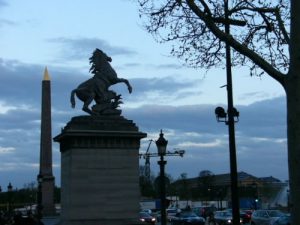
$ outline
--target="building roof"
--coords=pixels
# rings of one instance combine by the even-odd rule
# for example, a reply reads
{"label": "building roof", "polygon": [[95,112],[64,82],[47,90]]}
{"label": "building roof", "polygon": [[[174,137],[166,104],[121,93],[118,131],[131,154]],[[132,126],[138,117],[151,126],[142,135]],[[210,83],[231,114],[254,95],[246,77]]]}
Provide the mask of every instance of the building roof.
{"label": "building roof", "polygon": [[[212,185],[217,186],[226,186],[230,185],[231,179],[230,173],[225,173],[227,174],[220,174],[202,177],[188,178],[186,180],[187,183],[193,187],[194,186],[198,186],[199,182],[205,182],[205,180],[209,177],[210,181],[209,181]],[[260,185],[263,183],[281,183],[281,181],[280,180],[273,177],[268,177],[258,178],[252,175],[242,171],[238,173],[238,181],[239,185],[243,186],[244,185],[250,185],[256,183],[254,184]],[[181,181],[183,180],[178,180],[173,183],[175,184],[183,182]]]}
{"label": "building roof", "polygon": [[259,178],[262,182],[269,183],[280,183],[282,182],[278,179],[273,177],[274,176],[271,176],[267,177],[263,177]]}

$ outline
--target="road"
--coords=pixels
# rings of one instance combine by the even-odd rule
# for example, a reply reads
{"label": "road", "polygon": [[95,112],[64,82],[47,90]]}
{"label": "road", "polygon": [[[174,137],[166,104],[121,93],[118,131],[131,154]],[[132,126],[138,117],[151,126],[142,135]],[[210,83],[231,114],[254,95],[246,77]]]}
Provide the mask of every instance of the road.
{"label": "road", "polygon": [[[48,218],[43,218],[43,221],[44,225],[56,225],[59,221],[59,217],[50,217]],[[157,223],[155,224],[157,225],[161,225],[161,223],[159,222]],[[172,224],[168,222],[167,225],[171,225]],[[206,225],[210,225],[207,223],[206,221]],[[251,225],[249,224],[243,224],[246,225]]]}
{"label": "road", "polygon": [[43,218],[42,221],[44,224],[45,225],[54,225],[58,224],[59,221],[59,217],[45,217],[47,218]]}
{"label": "road", "polygon": [[[155,224],[157,225],[161,225],[161,223],[159,222],[157,223]],[[242,224],[245,225],[250,225],[250,223],[246,223],[248,224]],[[168,222],[167,225],[171,225],[172,224]],[[207,221],[205,224],[205,225],[209,225]]]}

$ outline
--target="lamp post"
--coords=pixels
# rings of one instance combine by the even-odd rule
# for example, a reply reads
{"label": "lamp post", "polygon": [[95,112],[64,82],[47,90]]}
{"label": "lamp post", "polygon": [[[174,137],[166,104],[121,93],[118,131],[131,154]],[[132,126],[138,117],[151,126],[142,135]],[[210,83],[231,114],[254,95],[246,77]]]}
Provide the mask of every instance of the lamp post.
{"label": "lamp post", "polygon": [[165,225],[167,224],[166,215],[166,190],[165,169],[165,165],[168,163],[164,159],[165,156],[178,156],[183,157],[184,153],[185,155],[185,150],[177,150],[173,152],[167,151],[167,146],[168,142],[164,137],[162,130],[161,131],[158,139],[156,142],[157,149],[157,153],[149,153],[148,151],[144,154],[139,154],[140,157],[160,157],[160,159],[158,163],[160,167],[159,186],[160,193],[161,209],[161,225]]}
{"label": "lamp post", "polygon": [[287,189],[287,210],[289,214],[290,212],[290,191],[291,190]]}
{"label": "lamp post", "polygon": [[42,215],[42,207],[43,209],[42,202],[42,187],[43,177],[40,173],[37,177],[38,184],[37,197],[37,208],[36,210],[38,222],[39,224],[41,223]]}
{"label": "lamp post", "polygon": [[11,213],[11,204],[12,198],[11,200],[12,196],[13,187],[10,181],[7,187],[8,195],[8,213],[10,217]]}
{"label": "lamp post", "polygon": [[[0,194],[2,191],[2,189],[0,185]],[[2,202],[2,198],[0,198],[0,204]],[[0,209],[1,211],[1,207]],[[0,195],[0,197],[1,197],[1,196]]]}
{"label": "lamp post", "polygon": [[257,204],[259,199],[258,198],[258,184],[254,182],[252,184],[253,191],[254,189],[254,209],[257,210]]}
{"label": "lamp post", "polygon": [[[225,111],[222,107],[217,107],[215,111],[218,119],[225,119],[226,124],[228,125],[229,141],[230,164],[231,186],[232,216],[233,214],[233,225],[239,225],[240,221],[239,204],[238,188],[237,165],[236,153],[235,134],[235,119],[239,117],[239,113],[233,106],[232,76],[231,65],[231,57],[230,46],[227,42],[225,45],[226,57],[226,64],[227,86],[226,84],[227,90],[227,95],[228,109],[226,114]],[[223,22],[225,27],[225,32],[228,36],[230,33],[230,23],[238,26],[246,26],[246,21],[231,20],[229,17],[229,0],[224,0],[224,13],[225,21]]]}
{"label": "lamp post", "polygon": [[158,161],[158,163],[160,167],[160,191],[161,211],[161,225],[166,225],[166,199],[165,180],[165,166],[167,162],[164,159],[165,154],[166,156],[166,149],[168,142],[164,137],[164,135],[161,129],[161,132],[159,138],[156,142],[157,149],[159,157],[160,157],[160,161]]}

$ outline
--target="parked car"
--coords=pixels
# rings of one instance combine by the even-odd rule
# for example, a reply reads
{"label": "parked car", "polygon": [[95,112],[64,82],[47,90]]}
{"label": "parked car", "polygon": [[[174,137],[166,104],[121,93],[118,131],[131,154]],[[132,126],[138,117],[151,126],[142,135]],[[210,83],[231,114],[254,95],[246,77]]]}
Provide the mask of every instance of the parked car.
{"label": "parked car", "polygon": [[152,214],[152,210],[150,209],[144,209],[139,212],[143,212],[147,213],[151,215]]}
{"label": "parked car", "polygon": [[[167,221],[171,221],[174,216],[179,212],[182,210],[174,208],[168,208],[170,209],[166,209],[166,213]],[[158,210],[156,214],[155,214],[157,222],[160,222],[161,220],[161,212],[159,211]]]}
{"label": "parked car", "polygon": [[291,220],[290,215],[284,215],[280,217],[274,221],[273,221],[271,225],[291,225]]}
{"label": "parked car", "polygon": [[166,208],[167,220],[170,221],[171,221],[173,217],[175,217],[178,212],[180,212],[180,209],[174,208],[168,208],[167,210]]}
{"label": "parked car", "polygon": [[243,224],[249,223],[251,222],[251,218],[253,211],[254,210],[241,210],[240,214],[242,219]]}
{"label": "parked car", "polygon": [[[246,224],[251,222],[251,217],[253,210],[240,210],[240,217],[242,221],[242,224]],[[228,209],[225,211],[228,211],[232,213],[232,209]]]}
{"label": "parked car", "polygon": [[[218,225],[231,225],[232,223],[232,214],[230,210],[224,210],[222,211],[216,211],[214,214],[214,218]],[[242,224],[242,219],[240,219],[240,224]]]}
{"label": "parked car", "polygon": [[280,217],[284,215],[281,211],[277,210],[271,210],[265,209],[267,210],[256,210],[252,213],[251,220],[251,225],[269,225],[274,221]]}
{"label": "parked car", "polygon": [[141,222],[146,224],[150,224],[154,225],[156,222],[156,218],[145,212],[140,212],[139,214],[139,218]]}
{"label": "parked car", "polygon": [[179,213],[178,213],[172,218],[171,223],[173,225],[205,225],[205,219],[203,217],[197,216],[194,212],[190,211],[183,211]]}

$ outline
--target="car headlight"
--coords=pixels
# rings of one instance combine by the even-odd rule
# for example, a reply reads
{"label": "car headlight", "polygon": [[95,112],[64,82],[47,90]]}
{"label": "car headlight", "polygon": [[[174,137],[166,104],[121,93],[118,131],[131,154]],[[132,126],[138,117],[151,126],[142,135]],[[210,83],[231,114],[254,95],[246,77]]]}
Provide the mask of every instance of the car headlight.
{"label": "car headlight", "polygon": [[145,219],[143,218],[141,218],[140,221],[145,222]]}
{"label": "car headlight", "polygon": [[229,219],[228,218],[227,223],[231,224],[229,223],[232,223],[232,221],[233,220]]}
{"label": "car headlight", "polygon": [[157,220],[154,218],[152,218],[151,221],[154,222]]}

